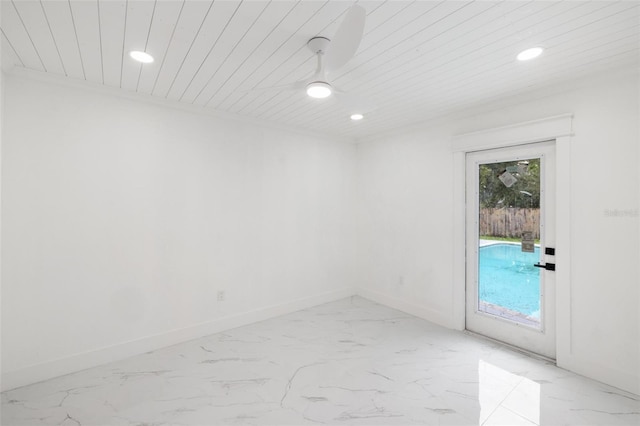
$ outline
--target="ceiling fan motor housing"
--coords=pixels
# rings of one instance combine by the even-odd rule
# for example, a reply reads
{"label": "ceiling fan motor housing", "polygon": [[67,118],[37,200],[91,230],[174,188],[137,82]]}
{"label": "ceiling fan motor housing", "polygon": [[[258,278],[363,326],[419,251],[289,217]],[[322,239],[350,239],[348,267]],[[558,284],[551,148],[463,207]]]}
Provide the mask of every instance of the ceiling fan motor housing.
{"label": "ceiling fan motor housing", "polygon": [[330,39],[321,36],[317,36],[310,39],[307,44],[308,48],[315,54],[325,54],[330,43]]}

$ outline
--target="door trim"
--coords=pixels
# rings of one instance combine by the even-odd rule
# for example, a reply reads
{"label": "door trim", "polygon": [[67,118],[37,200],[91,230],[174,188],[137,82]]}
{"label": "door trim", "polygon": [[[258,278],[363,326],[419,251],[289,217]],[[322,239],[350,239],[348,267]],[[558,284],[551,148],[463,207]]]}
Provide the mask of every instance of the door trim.
{"label": "door trim", "polygon": [[556,169],[561,172],[556,173],[556,258],[558,266],[556,273],[556,359],[559,366],[570,359],[572,351],[571,340],[571,251],[570,247],[571,225],[571,168],[571,145],[573,137],[573,114],[564,114],[543,119],[531,121],[454,136],[452,142],[454,165],[453,169],[454,203],[453,249],[454,253],[452,297],[453,303],[452,327],[463,331],[465,327],[466,243],[466,212],[465,208],[466,176],[466,153],[489,148],[499,148],[556,139]]}
{"label": "door trim", "polygon": [[554,139],[565,136],[572,136],[572,114],[563,114],[560,115],[501,127],[473,132],[454,136],[453,141],[454,152],[468,152],[498,148],[502,148],[524,144],[529,144]]}

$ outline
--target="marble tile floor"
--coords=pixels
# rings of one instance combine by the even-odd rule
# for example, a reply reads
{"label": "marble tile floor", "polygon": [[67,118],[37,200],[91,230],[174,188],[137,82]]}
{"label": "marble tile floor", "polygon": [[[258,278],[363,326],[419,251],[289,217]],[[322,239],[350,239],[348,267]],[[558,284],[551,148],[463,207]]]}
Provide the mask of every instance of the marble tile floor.
{"label": "marble tile floor", "polygon": [[636,396],[569,372],[496,344],[445,328],[358,297],[352,297],[94,368],[2,393],[2,425],[296,425],[309,424],[366,425],[640,425],[640,399]]}

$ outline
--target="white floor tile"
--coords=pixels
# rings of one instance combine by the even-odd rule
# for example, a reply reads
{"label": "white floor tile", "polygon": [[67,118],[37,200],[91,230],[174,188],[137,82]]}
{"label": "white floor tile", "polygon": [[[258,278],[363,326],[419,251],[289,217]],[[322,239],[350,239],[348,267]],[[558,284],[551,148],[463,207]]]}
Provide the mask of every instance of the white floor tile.
{"label": "white floor tile", "polygon": [[170,347],[103,366],[2,393],[2,425],[297,425],[301,424],[398,425],[492,425],[496,424],[587,425],[640,425],[640,403],[637,397],[568,372],[493,343],[450,330],[360,298],[354,297]]}

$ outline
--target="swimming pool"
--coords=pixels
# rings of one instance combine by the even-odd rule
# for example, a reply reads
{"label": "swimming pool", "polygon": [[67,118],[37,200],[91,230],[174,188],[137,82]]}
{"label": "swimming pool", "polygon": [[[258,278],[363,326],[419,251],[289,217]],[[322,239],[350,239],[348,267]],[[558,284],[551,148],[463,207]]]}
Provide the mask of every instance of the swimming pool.
{"label": "swimming pool", "polygon": [[540,313],[539,268],[532,266],[539,261],[539,247],[535,247],[535,253],[522,252],[519,244],[498,243],[480,247],[479,252],[479,296],[481,301],[500,306],[539,319]]}

